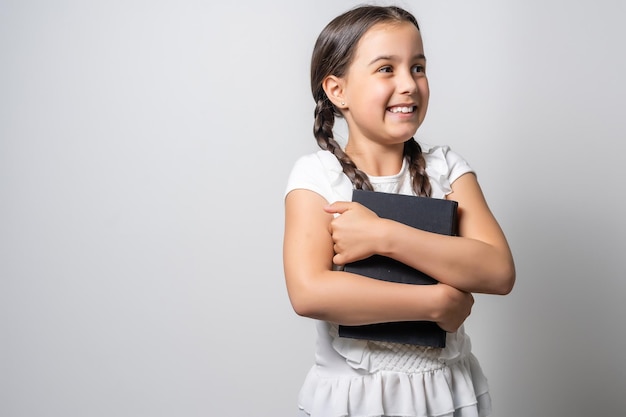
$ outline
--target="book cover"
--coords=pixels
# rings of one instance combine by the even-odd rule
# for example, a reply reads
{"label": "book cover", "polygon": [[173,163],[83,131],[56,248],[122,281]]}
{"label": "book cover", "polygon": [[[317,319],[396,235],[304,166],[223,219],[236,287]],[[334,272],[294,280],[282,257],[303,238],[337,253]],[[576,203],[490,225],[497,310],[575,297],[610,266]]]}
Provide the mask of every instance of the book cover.
{"label": "book cover", "polygon": [[[353,190],[352,200],[360,203],[376,213],[379,217],[391,219],[425,231],[453,236],[457,234],[457,202],[451,200],[360,190]],[[353,326],[339,325],[339,336],[343,337],[437,347],[445,347],[446,332],[433,322],[425,321],[406,321]],[[375,255],[366,259],[344,265],[345,271],[387,281],[418,285],[428,285],[438,283],[435,279],[420,271],[393,259],[379,255]]]}

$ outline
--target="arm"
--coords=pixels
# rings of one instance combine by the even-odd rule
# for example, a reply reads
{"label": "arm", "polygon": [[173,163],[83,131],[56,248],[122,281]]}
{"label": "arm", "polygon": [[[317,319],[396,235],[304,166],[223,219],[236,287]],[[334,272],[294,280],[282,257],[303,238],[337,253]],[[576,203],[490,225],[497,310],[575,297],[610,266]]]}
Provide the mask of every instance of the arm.
{"label": "arm", "polygon": [[[462,176],[452,184],[452,193],[446,197],[459,202],[459,236],[454,237],[424,232],[390,220],[380,219],[372,223],[368,232],[371,240],[375,235],[376,248],[372,249],[363,246],[364,237],[348,232],[362,227],[357,224],[365,215],[362,210],[349,203],[336,203],[326,209],[330,213],[342,213],[333,223],[333,237],[336,251],[335,262],[342,264],[367,257],[374,253],[388,256],[422,271],[441,282],[467,292],[506,294],[511,291],[515,280],[515,270],[512,255],[505,237],[501,229],[489,208],[474,174],[469,173]],[[362,214],[358,215],[349,212],[353,210]]]}
{"label": "arm", "polygon": [[294,310],[300,315],[350,325],[392,321],[419,320],[435,321],[447,331],[455,331],[470,313],[473,300],[471,295],[444,284],[421,286],[385,282],[340,271],[334,271],[332,267],[334,253],[330,224],[334,217],[323,210],[328,205],[325,199],[312,191],[297,189],[287,195],[285,203],[285,230],[283,251],[284,269],[288,293]]}

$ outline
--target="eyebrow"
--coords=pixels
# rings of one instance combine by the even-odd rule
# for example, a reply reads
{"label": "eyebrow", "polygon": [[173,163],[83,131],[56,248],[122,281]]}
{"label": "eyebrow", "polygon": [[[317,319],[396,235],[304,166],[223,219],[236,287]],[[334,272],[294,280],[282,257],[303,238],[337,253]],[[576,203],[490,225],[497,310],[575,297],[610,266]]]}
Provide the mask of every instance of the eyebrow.
{"label": "eyebrow", "polygon": [[[371,65],[378,61],[383,60],[391,60],[395,58],[395,56],[387,55],[383,55],[375,58],[371,61],[370,61],[368,65]],[[426,60],[426,58],[424,54],[420,53],[421,54],[417,54],[411,59],[416,60]]]}

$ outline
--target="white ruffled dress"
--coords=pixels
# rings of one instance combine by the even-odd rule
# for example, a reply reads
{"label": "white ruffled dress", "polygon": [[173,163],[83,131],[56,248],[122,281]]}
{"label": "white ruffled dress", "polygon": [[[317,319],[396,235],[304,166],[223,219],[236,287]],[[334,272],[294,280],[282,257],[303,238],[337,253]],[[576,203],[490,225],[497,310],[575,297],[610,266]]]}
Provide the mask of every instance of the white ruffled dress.
{"label": "white ruffled dress", "polygon": [[[308,373],[299,394],[298,402],[301,415],[315,417],[368,417],[391,416],[422,417],[484,417],[491,413],[491,403],[487,381],[476,358],[471,352],[471,343],[462,326],[457,332],[447,334],[446,347],[442,349],[401,344],[367,341],[338,337],[336,324],[316,320],[317,339],[315,363]],[[353,187],[334,155],[327,151],[319,151],[300,158],[295,164],[289,177],[286,193],[294,189],[308,189],[320,194],[330,203],[337,201],[350,201]],[[450,184],[460,176],[473,171],[466,161],[447,147],[421,144],[426,163],[426,170],[432,186],[432,198],[443,198],[451,191]],[[369,178],[376,191],[413,194],[408,166],[405,161],[400,172],[392,176]]]}

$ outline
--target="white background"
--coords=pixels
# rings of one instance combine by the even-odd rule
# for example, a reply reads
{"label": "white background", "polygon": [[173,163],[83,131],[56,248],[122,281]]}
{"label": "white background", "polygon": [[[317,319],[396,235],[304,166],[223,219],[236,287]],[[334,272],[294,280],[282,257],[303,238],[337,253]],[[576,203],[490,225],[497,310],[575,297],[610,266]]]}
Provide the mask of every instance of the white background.
{"label": "white background", "polygon": [[[289,417],[295,414],[297,391],[313,359],[313,323],[292,313],[285,290],[282,269],[283,192],[289,169],[298,156],[318,149],[312,135],[313,107],[308,78],[310,53],[317,34],[328,21],[357,1],[142,1],[0,0],[0,413],[3,417],[248,416]],[[624,52],[625,3],[621,0],[587,1],[403,1],[419,17],[425,44],[432,98],[426,122],[417,137],[426,143],[449,144],[476,168],[484,192],[509,239],[516,261],[519,281],[507,297],[479,296],[467,325],[477,355],[490,380],[496,417],[622,415],[626,406],[625,243],[623,150],[626,59]]]}

